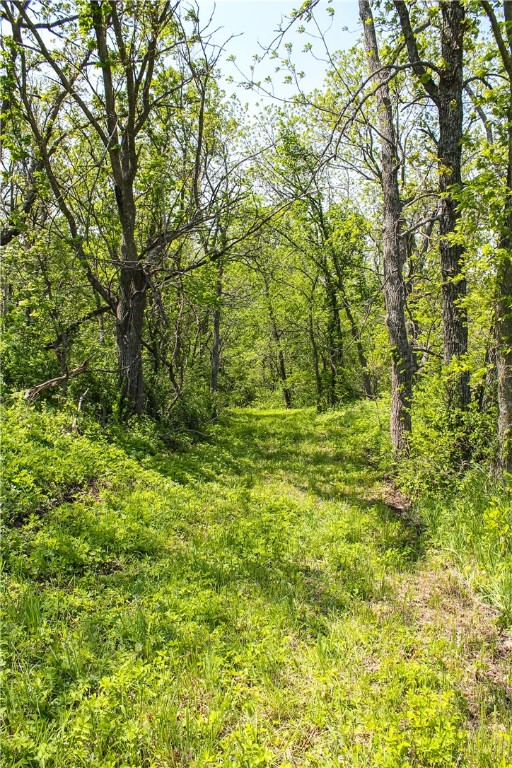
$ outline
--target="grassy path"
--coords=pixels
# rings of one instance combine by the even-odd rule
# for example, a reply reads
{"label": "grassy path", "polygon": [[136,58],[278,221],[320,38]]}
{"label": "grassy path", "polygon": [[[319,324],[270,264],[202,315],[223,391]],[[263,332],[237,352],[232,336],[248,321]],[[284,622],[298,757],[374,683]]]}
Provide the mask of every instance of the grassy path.
{"label": "grassy path", "polygon": [[456,571],[424,551],[421,535],[382,500],[387,494],[373,454],[387,426],[380,427],[373,406],[364,405],[320,417],[310,411],[235,411],[217,429],[213,439],[178,455],[149,450],[143,438],[107,452],[109,470],[85,491],[29,520],[6,535],[7,563],[4,655],[8,670],[5,679],[4,765],[58,767],[221,766],[328,766],[405,768],[435,766],[506,768],[512,765],[511,711],[506,689],[506,655],[491,612],[469,595]]}

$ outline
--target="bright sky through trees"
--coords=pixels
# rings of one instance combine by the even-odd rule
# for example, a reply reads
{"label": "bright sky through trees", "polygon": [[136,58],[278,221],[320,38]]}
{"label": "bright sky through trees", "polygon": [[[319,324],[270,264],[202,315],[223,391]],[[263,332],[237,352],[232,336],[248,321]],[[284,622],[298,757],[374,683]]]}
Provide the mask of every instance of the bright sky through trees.
{"label": "bright sky through trees", "polygon": [[[226,45],[226,52],[222,59],[222,68],[226,92],[237,91],[242,101],[252,106],[267,101],[263,95],[240,89],[234,84],[250,78],[250,71],[256,55],[262,55],[267,48],[277,45],[280,26],[287,28],[291,13],[301,5],[297,0],[219,0],[215,3],[208,0],[199,0],[199,11],[203,23],[213,14],[211,29],[215,31],[214,39],[219,44],[232,37]],[[297,32],[302,23],[295,23],[281,41],[279,51],[283,57],[287,54],[284,43],[292,43],[292,60],[297,70],[305,73],[300,83],[306,92],[321,87],[328,66],[325,45],[332,51],[352,46],[360,33],[357,3],[352,0],[337,0],[331,4],[324,0],[315,11],[316,21],[304,25],[306,29],[302,35]],[[294,88],[283,83],[286,72],[276,73],[277,60],[266,59],[256,65],[254,79],[263,83],[267,76],[271,76],[275,95],[281,98],[289,97],[295,92]],[[307,43],[312,43],[312,51],[305,53],[304,49]],[[334,9],[334,16],[329,15],[328,8]],[[233,84],[227,81],[230,76],[235,80]],[[228,61],[231,56],[235,57],[236,62]],[[323,34],[325,43],[321,39]]]}

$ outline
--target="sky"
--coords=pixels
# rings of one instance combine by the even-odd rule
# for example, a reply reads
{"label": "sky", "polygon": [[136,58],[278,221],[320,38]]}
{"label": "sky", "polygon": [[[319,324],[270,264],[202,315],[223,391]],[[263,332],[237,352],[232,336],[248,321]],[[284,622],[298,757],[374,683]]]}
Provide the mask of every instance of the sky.
{"label": "sky", "polygon": [[[227,93],[236,91],[242,103],[248,103],[252,110],[258,102],[265,103],[265,98],[235,85],[244,79],[241,72],[249,79],[254,54],[260,54],[275,41],[281,21],[289,16],[294,9],[299,8],[303,0],[215,0],[198,0],[200,19],[207,20],[212,13],[213,19],[210,29],[215,30],[214,43],[221,44],[231,37],[221,58],[220,67],[224,77],[223,86]],[[357,40],[360,34],[357,0],[321,0],[315,12],[318,27],[312,22],[304,24],[306,32],[300,35],[297,30],[300,25],[297,21],[282,40],[279,52],[287,56],[284,44],[289,41],[293,47],[291,57],[298,71],[304,71],[305,77],[301,80],[305,92],[321,86],[327,69],[325,50],[319,32],[323,33],[330,52],[351,47]],[[254,78],[263,82],[266,76],[272,77],[275,94],[282,97],[291,96],[292,88],[283,84],[284,74],[275,73],[276,61],[268,58],[256,65]],[[312,43],[314,56],[310,53],[302,53],[306,43]],[[334,17],[330,16],[327,9],[330,5],[334,10]],[[229,56],[235,56],[235,63],[228,61]],[[226,80],[230,76],[234,79],[233,85]]]}

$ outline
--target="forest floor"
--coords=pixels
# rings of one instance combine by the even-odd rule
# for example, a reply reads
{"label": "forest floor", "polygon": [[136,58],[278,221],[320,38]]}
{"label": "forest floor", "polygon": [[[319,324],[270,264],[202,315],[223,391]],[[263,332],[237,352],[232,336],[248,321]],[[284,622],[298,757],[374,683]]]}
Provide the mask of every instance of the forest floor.
{"label": "forest floor", "polygon": [[230,412],[205,441],[180,452],[155,450],[144,436],[109,449],[107,468],[84,487],[42,506],[5,534],[7,596],[3,631],[5,674],[3,762],[4,766],[97,767],[244,766],[328,766],[407,768],[462,766],[493,768],[512,766],[511,639],[500,630],[493,610],[473,595],[448,556],[429,548],[420,524],[411,518],[405,502],[387,483],[376,456],[387,429],[370,403],[319,416],[311,410],[269,411],[244,409]]}

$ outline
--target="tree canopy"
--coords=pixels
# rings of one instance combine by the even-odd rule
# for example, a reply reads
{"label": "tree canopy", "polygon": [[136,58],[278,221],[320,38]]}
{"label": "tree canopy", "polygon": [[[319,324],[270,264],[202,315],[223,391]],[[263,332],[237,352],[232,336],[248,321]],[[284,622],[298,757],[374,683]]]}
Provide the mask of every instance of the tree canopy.
{"label": "tree canopy", "polygon": [[318,3],[308,1],[292,13],[267,54],[298,90],[253,114],[220,88],[221,64],[230,46],[218,44],[213,19],[202,20],[200,7],[179,2],[28,2],[3,1],[2,204],[4,367],[5,392],[24,391],[30,400],[73,401],[103,420],[146,414],[160,420],[207,420],[222,407],[281,397],[286,405],[315,404],[320,411],[350,399],[391,392],[391,433],[395,454],[408,455],[424,417],[424,398],[437,401],[438,421],[448,429],[456,462],[485,454],[504,470],[512,467],[510,192],[512,168],[511,113],[512,40],[508,3],[466,1],[406,4],[360,1],[361,39],[351,50],[329,51],[323,86],[308,94],[302,90],[287,35],[292,27],[308,37]]}

